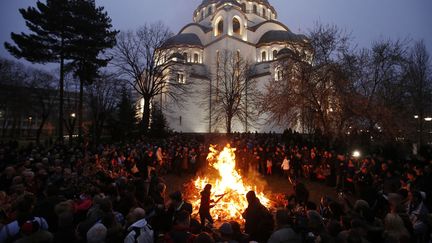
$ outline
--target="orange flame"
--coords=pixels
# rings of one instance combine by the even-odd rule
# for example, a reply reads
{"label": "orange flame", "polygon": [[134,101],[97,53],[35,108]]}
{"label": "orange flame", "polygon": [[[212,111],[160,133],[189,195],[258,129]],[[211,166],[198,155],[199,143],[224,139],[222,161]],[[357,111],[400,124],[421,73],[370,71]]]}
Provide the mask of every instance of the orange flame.
{"label": "orange flame", "polygon": [[[246,193],[252,190],[254,190],[261,203],[267,207],[270,207],[270,200],[261,192],[257,192],[257,188],[258,187],[246,184],[241,176],[236,170],[235,154],[236,148],[231,148],[229,144],[220,152],[213,146],[209,147],[210,152],[207,157],[210,166],[211,166],[217,170],[220,178],[216,179],[203,178],[199,178],[194,181],[195,188],[200,191],[204,188],[206,184],[212,184],[212,191],[211,198],[216,201],[220,198],[220,199],[210,211],[214,220],[228,221],[232,220],[239,221],[243,220],[242,215],[243,212],[247,207]],[[200,201],[199,197],[195,197],[192,201],[194,209],[194,213],[198,212]]]}

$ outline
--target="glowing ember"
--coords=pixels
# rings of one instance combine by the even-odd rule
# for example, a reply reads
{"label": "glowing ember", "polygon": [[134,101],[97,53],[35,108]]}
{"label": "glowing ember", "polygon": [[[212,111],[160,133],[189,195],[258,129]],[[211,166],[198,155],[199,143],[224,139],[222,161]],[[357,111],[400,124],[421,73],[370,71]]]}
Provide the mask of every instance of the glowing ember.
{"label": "glowing ember", "polygon": [[[210,211],[214,220],[219,220],[226,221],[235,220],[237,221],[242,220],[242,214],[247,207],[246,193],[251,190],[255,191],[262,204],[269,208],[270,204],[270,200],[261,192],[258,192],[256,186],[247,185],[241,176],[236,170],[235,153],[236,148],[232,148],[228,145],[220,152],[213,146],[210,147],[210,152],[207,157],[208,164],[218,171],[220,179],[199,178],[194,181],[194,186],[199,192],[202,191],[206,184],[212,184],[212,190],[211,199],[218,201],[215,206]],[[194,213],[197,213],[200,205],[200,196],[195,196],[191,199],[194,209]]]}

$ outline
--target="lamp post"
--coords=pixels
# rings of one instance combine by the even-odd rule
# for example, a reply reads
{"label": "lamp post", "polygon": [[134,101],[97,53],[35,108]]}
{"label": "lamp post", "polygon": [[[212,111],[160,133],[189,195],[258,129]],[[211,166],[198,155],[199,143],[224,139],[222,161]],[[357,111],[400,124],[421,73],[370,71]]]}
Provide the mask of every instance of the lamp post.
{"label": "lamp post", "polygon": [[33,118],[34,117],[30,116],[28,118],[28,137],[30,137],[31,133],[32,122]]}
{"label": "lamp post", "polygon": [[423,122],[422,117],[421,117],[418,115],[414,115],[414,119],[418,120],[417,121],[416,129],[418,136],[418,141],[420,148],[423,142]]}
{"label": "lamp post", "polygon": [[[414,115],[414,119],[418,120],[418,125],[417,123],[418,128],[417,129],[419,137],[420,142],[420,146],[422,145],[423,141],[423,129],[424,131],[423,124],[424,122],[429,123],[432,121],[432,117],[421,117],[418,115]],[[428,134],[430,134],[432,133],[432,131],[428,130],[427,133]],[[428,135],[427,138],[428,139],[431,137]],[[431,141],[426,141],[429,142]]]}
{"label": "lamp post", "polygon": [[73,135],[75,126],[76,114],[77,113],[72,113],[70,114],[69,129],[69,142],[73,141],[72,140]]}
{"label": "lamp post", "polygon": [[428,117],[424,118],[424,119],[427,124],[427,134],[428,132],[427,139],[428,139],[427,143],[430,143],[431,142],[430,138],[431,138],[432,131],[430,123],[432,122],[432,117]]}

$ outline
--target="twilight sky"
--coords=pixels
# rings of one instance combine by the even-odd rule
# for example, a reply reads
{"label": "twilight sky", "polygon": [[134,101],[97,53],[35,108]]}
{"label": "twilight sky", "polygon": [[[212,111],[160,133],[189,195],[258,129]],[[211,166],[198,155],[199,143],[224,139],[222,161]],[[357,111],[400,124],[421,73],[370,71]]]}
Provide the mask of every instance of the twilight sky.
{"label": "twilight sky", "polygon": [[[278,12],[278,19],[296,33],[305,33],[318,21],[325,23],[334,24],[351,32],[355,42],[361,47],[367,47],[375,40],[400,37],[416,40],[423,39],[432,55],[432,0],[427,0],[269,0]],[[111,17],[115,28],[121,30],[134,29],[147,22],[163,21],[167,25],[176,33],[185,25],[192,21],[192,12],[203,0],[96,0],[97,5],[103,5]],[[0,0],[0,57],[12,58],[4,48],[3,43],[10,40],[10,32],[17,32],[26,31],[25,24],[17,9],[36,4],[36,0]]]}

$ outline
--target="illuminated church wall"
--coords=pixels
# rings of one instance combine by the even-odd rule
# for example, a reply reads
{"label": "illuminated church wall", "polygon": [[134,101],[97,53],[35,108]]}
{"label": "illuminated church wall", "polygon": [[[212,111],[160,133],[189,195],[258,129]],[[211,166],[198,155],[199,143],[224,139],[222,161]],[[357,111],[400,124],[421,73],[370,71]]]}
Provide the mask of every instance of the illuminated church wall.
{"label": "illuminated church wall", "polygon": [[[259,87],[263,88],[266,83],[275,77],[276,55],[283,48],[293,48],[294,43],[307,41],[303,35],[294,34],[283,24],[277,21],[277,15],[276,11],[267,0],[254,0],[248,1],[240,0],[204,0],[193,13],[193,22],[181,29],[177,35],[168,40],[169,45],[165,47],[174,53],[178,53],[186,57],[185,61],[178,62],[178,68],[184,76],[184,81],[193,84],[188,87],[190,91],[181,107],[170,104],[170,100],[160,97],[155,100],[163,100],[168,109],[165,112],[170,128],[179,132],[209,132],[209,122],[206,118],[210,112],[206,109],[207,105],[203,97],[206,91],[206,86],[215,74],[217,52],[227,50],[240,52],[241,57],[256,66],[257,79]],[[263,132],[283,130],[285,128],[266,125],[263,117],[260,122],[262,125],[250,130]],[[242,124],[233,124],[233,131],[245,132]],[[225,130],[212,127],[210,132]],[[263,61],[263,52],[265,52],[265,58]]]}

